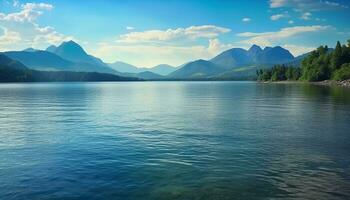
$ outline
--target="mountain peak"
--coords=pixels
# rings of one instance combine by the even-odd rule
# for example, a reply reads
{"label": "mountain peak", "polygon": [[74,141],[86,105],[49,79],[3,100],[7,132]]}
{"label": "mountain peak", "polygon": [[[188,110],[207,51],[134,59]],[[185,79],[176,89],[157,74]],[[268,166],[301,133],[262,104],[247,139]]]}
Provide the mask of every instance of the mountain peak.
{"label": "mountain peak", "polygon": [[260,46],[253,44],[249,49],[248,51],[252,52],[253,51],[261,51],[262,50]]}
{"label": "mountain peak", "polygon": [[79,44],[71,40],[70,41],[66,41],[61,44],[57,47],[56,48],[52,47],[52,48],[49,49],[54,51],[52,52],[60,56],[65,59],[75,62],[93,62],[92,59]]}
{"label": "mountain peak", "polygon": [[72,49],[74,48],[81,51],[81,50],[85,52],[81,46],[77,43],[72,40],[64,42],[62,44],[57,47],[58,48],[72,48]]}
{"label": "mountain peak", "polygon": [[31,48],[27,48],[22,51],[30,52],[33,52],[38,51],[36,49],[29,47]]}
{"label": "mountain peak", "polygon": [[50,45],[50,46],[46,48],[46,51],[53,53],[54,53],[57,47],[54,45]]}
{"label": "mountain peak", "polygon": [[70,41],[66,41],[61,44],[61,45],[65,44],[66,45],[70,45],[81,46],[79,44],[72,40],[68,40]]}

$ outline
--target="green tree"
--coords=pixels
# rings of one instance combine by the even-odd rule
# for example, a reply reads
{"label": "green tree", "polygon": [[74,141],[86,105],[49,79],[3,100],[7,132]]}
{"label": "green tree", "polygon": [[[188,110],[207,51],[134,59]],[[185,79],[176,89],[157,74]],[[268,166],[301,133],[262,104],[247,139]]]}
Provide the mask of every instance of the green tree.
{"label": "green tree", "polygon": [[339,41],[337,43],[331,59],[331,62],[332,70],[336,70],[337,69],[341,66],[342,52],[342,47]]}

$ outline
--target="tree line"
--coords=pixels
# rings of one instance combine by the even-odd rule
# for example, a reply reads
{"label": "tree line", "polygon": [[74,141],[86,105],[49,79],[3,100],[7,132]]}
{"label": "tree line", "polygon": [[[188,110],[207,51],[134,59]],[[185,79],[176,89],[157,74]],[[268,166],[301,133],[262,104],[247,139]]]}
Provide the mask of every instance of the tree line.
{"label": "tree line", "polygon": [[257,79],[260,81],[276,81],[293,80],[316,81],[320,81],[332,79],[335,80],[341,80],[350,79],[350,40],[348,40],[348,45],[341,45],[339,41],[337,43],[335,49],[330,49],[326,46],[321,46],[316,49],[309,54],[301,63],[301,67],[288,66],[284,65],[276,65],[270,69],[261,69],[257,71]]}

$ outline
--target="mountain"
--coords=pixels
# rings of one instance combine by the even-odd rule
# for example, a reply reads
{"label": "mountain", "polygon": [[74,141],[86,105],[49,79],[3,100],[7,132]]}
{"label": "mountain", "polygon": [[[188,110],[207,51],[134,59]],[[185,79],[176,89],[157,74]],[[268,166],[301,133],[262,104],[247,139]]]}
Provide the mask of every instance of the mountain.
{"label": "mountain", "polygon": [[226,70],[222,68],[222,67],[213,63],[212,62],[200,59],[186,64],[184,66],[177,70],[169,74],[167,77],[172,78],[180,79],[203,78],[217,74],[222,72]]}
{"label": "mountain", "polygon": [[108,64],[110,68],[111,67],[113,69],[123,73],[137,73],[141,72],[140,68],[139,68],[135,66],[124,62],[119,61],[112,63]]}
{"label": "mountain", "polygon": [[4,69],[19,70],[25,70],[28,68],[25,66],[21,63],[12,59],[7,56],[3,54],[0,54],[0,69]]}
{"label": "mountain", "polygon": [[47,51],[49,51],[61,57],[66,60],[68,60],[72,62],[79,63],[101,64],[102,63],[99,63],[89,55],[85,52],[85,51],[80,45],[73,41],[72,41],[63,42],[63,43],[57,47],[52,46],[48,47]]}
{"label": "mountain", "polygon": [[54,53],[57,47],[54,45],[49,45],[51,46],[47,47],[46,51],[53,53]]}
{"label": "mountain", "polygon": [[29,70],[21,63],[10,58],[3,54],[0,54],[0,82],[10,82],[23,81],[27,79],[27,76],[25,72]]}
{"label": "mountain", "polygon": [[22,63],[28,67],[32,69],[41,70],[72,70],[73,63],[62,58],[55,54],[46,51],[42,51],[38,50],[39,51],[14,51],[4,52],[4,54],[12,59],[16,60]]}
{"label": "mountain", "polygon": [[46,50],[46,51],[51,52],[63,58],[64,59],[69,61],[75,63],[75,66],[80,70],[84,70],[98,72],[110,73],[119,74],[117,70],[112,69],[100,59],[86,53],[86,52],[80,45],[75,42],[71,40],[71,41],[64,42],[60,45],[56,47],[57,46],[49,46]]}
{"label": "mountain", "polygon": [[155,80],[164,79],[164,76],[148,71],[144,71],[144,72],[137,73],[136,76],[136,77],[147,80]]}
{"label": "mountain", "polygon": [[226,69],[229,69],[240,66],[245,66],[250,64],[253,63],[251,58],[248,56],[248,52],[244,49],[240,48],[232,48],[232,49],[225,51],[217,56],[210,60],[211,62],[217,65],[219,65]]}
{"label": "mountain", "polygon": [[21,63],[10,58],[3,54],[0,54],[0,82],[39,82],[46,81],[44,82],[50,81],[48,82],[57,81],[129,81],[140,80],[136,78],[123,77],[111,74],[91,72],[80,72],[58,71],[43,71],[31,70],[29,69]]}
{"label": "mountain", "polygon": [[96,72],[107,73],[118,74],[118,72],[108,67],[103,66],[94,64],[86,63],[76,63],[66,60],[55,54],[47,51],[36,50],[38,51],[16,51],[2,52],[7,56],[22,63],[31,69],[37,70],[52,71],[71,71],[92,72]]}
{"label": "mountain", "polygon": [[210,61],[215,64],[219,65],[226,69],[230,69],[238,67],[242,67],[252,65],[272,64],[270,65],[286,63],[293,60],[294,56],[287,50],[279,46],[273,47],[266,47],[263,49],[257,45],[253,45],[249,50],[247,50],[240,48],[233,48],[223,52],[212,59]]}
{"label": "mountain", "polygon": [[148,69],[149,71],[160,75],[165,76],[175,71],[176,69],[176,68],[170,65],[165,64],[161,64],[159,65],[158,65]]}
{"label": "mountain", "polygon": [[171,73],[166,77],[171,78],[185,79],[202,78],[210,78],[227,79],[241,77],[249,77],[255,76],[255,71],[259,68],[268,68],[276,64],[281,64],[293,61],[294,57],[289,51],[279,46],[273,47],[266,47],[263,49],[257,45],[253,45],[247,50],[240,48],[233,48],[223,52],[208,61],[203,60],[199,60],[185,64],[177,70]]}
{"label": "mountain", "polygon": [[166,64],[162,64],[155,66],[151,68],[145,68],[137,67],[133,65],[124,62],[118,61],[117,62],[108,64],[111,68],[120,72],[127,73],[139,73],[149,71],[147,72],[152,72],[156,74],[164,76],[167,75],[176,70],[176,68],[172,66]]}
{"label": "mountain", "polygon": [[31,48],[27,48],[22,51],[32,52],[39,51],[37,49]]}
{"label": "mountain", "polygon": [[24,51],[16,51],[4,52],[4,54],[13,59],[21,62],[25,65],[31,69],[37,70],[54,71],[70,71],[93,72],[108,73],[120,75],[118,71],[112,69],[104,63],[100,59],[87,54],[78,44],[72,41],[62,43],[59,47],[57,47],[52,45],[47,48],[46,51],[32,49],[32,48],[25,49]]}
{"label": "mountain", "polygon": [[265,47],[263,51],[261,53],[257,54],[257,59],[256,63],[259,64],[280,64],[288,62],[293,60],[294,58],[294,56],[287,50],[279,46],[275,46],[277,47]]}

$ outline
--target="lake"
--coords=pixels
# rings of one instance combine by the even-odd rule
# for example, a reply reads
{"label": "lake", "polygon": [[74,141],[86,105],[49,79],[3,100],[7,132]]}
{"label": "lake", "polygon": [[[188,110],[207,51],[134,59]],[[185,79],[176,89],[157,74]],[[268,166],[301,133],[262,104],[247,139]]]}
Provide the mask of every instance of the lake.
{"label": "lake", "polygon": [[53,199],[80,199],[87,200],[104,199],[108,200],[115,199],[281,199],[350,199],[350,88],[320,86],[305,84],[263,84],[252,82],[118,82],[114,83],[45,83],[23,84],[0,84],[0,200]]}

